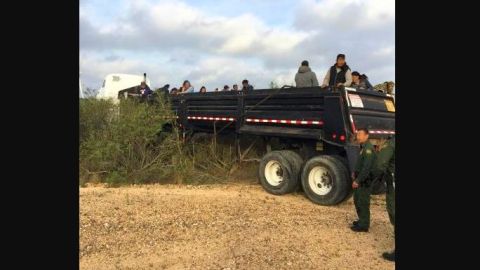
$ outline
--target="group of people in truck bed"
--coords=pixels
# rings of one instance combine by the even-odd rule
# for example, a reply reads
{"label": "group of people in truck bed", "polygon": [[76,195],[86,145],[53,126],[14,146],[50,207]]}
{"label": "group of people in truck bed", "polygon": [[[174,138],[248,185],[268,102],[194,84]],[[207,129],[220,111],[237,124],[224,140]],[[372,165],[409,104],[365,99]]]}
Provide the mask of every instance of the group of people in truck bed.
{"label": "group of people in truck bed", "polygon": [[[367,76],[356,71],[351,71],[350,67],[346,63],[344,54],[338,54],[336,60],[335,64],[330,67],[324,78],[321,86],[322,88],[329,87],[340,87],[342,86],[355,88],[359,90],[365,90],[374,91],[374,87],[370,83]],[[308,61],[304,60],[301,64],[295,78],[296,87],[307,87],[320,86],[315,73],[309,67]]]}
{"label": "group of people in truck bed", "polygon": [[[250,82],[246,79],[245,78],[242,82],[242,87],[243,88],[239,89],[237,84],[234,84],[231,89],[228,85],[224,85],[223,89],[221,90],[220,91],[217,87],[214,92],[233,91],[249,91],[253,90],[253,86],[248,83]],[[177,88],[173,88],[170,92],[170,94],[176,95],[188,93],[194,93],[195,91],[194,87],[191,84],[188,80],[185,80],[181,86]],[[206,93],[207,91],[206,87],[202,86],[199,91],[199,93]]]}
{"label": "group of people in truck bed", "polygon": [[[340,87],[347,87],[356,88],[357,90],[385,92],[392,95],[394,86],[393,82],[385,82],[381,88],[375,89],[369,81],[367,76],[356,71],[352,72],[345,59],[346,58],[344,54],[338,54],[335,62],[328,70],[323,80],[321,87],[333,89]],[[311,87],[320,86],[315,73],[310,69],[308,60],[303,60],[295,76],[295,81],[296,87]],[[181,94],[198,92],[203,93],[207,92],[206,86],[202,86],[198,91],[196,91],[193,85],[186,79],[181,86],[177,88],[173,88],[169,92],[168,87],[164,90],[173,95],[181,95]],[[213,92],[236,91],[249,91],[253,90],[253,86],[249,84],[249,80],[245,79],[242,82],[242,88],[239,88],[237,84],[234,84],[230,89],[230,86],[226,85],[220,91],[218,87]]]}

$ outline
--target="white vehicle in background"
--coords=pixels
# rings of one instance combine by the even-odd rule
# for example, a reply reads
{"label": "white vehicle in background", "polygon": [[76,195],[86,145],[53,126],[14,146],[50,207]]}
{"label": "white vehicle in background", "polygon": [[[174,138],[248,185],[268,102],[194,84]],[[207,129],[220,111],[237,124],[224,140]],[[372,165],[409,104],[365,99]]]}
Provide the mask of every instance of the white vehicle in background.
{"label": "white vehicle in background", "polygon": [[98,90],[98,94],[96,96],[97,99],[111,99],[115,103],[119,103],[119,96],[128,94],[126,90],[132,89],[140,85],[142,81],[145,81],[147,86],[151,88],[150,80],[146,78],[146,72],[142,77],[141,75],[127,74],[121,74],[116,73],[112,74],[108,74],[105,78],[103,82],[102,87]]}

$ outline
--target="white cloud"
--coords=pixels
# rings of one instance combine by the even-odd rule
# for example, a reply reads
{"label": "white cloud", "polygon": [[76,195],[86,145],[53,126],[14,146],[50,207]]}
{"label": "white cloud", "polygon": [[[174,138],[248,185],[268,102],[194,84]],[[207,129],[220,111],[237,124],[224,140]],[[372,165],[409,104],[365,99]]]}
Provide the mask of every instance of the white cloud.
{"label": "white cloud", "polygon": [[296,25],[299,29],[318,30],[318,28],[323,29],[328,29],[333,26],[335,30],[345,30],[349,29],[364,30],[381,28],[387,23],[394,21],[395,17],[395,0],[324,0],[320,1],[310,0],[302,0],[297,10]]}
{"label": "white cloud", "polygon": [[146,72],[152,83],[156,87],[162,86],[170,81],[171,79],[168,69],[158,65],[145,61],[134,59],[127,59],[114,55],[106,57],[96,54],[84,54],[86,53],[80,55],[80,69],[82,80],[90,87],[99,88],[105,76],[111,73],[117,73],[136,74],[141,75]]}
{"label": "white cloud", "polygon": [[118,11],[108,19],[97,20],[101,11],[94,11],[92,5],[80,6],[80,29],[81,69],[91,81],[100,80],[108,73],[118,72],[149,73],[153,82],[177,85],[189,78],[197,88],[203,85],[212,88],[238,83],[246,77],[259,88],[267,87],[272,80],[280,85],[292,83],[300,61],[309,60],[320,81],[338,53],[345,53],[351,68],[368,74],[372,83],[394,79],[395,50],[394,19],[394,0],[380,0],[358,1],[354,0],[292,1],[290,10],[272,11],[295,15],[293,24],[279,26],[266,23],[266,17],[258,15],[254,10],[227,17],[221,12],[209,13],[208,9],[200,9],[180,1],[157,1],[153,4],[146,0],[118,2]]}
{"label": "white cloud", "polygon": [[377,50],[372,53],[373,56],[380,56],[378,57],[387,56],[393,56],[395,52],[395,47],[393,46],[386,46],[388,47],[384,47]]}
{"label": "white cloud", "polygon": [[[214,53],[235,55],[248,54],[253,56],[263,53],[273,56],[280,56],[295,47],[306,37],[305,33],[291,31],[269,27],[252,14],[241,14],[235,17],[211,16],[180,2],[163,1],[153,6],[135,2],[134,12],[128,16],[129,22],[122,17],[109,24],[96,27],[98,37],[92,36],[91,39],[102,38],[110,40],[112,45],[117,49],[132,49],[141,50],[147,48],[157,50],[167,47],[186,47]],[[81,17],[85,24],[92,24],[87,18]],[[87,49],[93,45],[84,40]],[[127,40],[129,42],[118,42]]]}

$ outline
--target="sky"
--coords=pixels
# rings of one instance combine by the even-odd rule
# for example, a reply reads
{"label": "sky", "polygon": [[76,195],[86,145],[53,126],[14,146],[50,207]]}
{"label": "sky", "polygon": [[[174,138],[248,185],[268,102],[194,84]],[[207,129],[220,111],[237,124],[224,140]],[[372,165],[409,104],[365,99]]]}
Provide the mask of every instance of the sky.
{"label": "sky", "polygon": [[235,0],[225,1],[203,0],[80,0],[80,65],[81,79],[85,86],[96,89],[100,87],[105,76],[110,73],[147,74],[154,88],[169,84],[171,88],[180,86],[187,78],[197,90],[204,85],[209,92],[226,85],[241,84],[242,79],[248,79],[256,89],[267,88],[272,80],[278,85],[294,85],[294,77],[301,62],[307,60],[321,83],[329,67],[334,64],[337,53],[346,53],[346,60],[351,69],[367,75],[372,84],[395,80],[395,0]]}

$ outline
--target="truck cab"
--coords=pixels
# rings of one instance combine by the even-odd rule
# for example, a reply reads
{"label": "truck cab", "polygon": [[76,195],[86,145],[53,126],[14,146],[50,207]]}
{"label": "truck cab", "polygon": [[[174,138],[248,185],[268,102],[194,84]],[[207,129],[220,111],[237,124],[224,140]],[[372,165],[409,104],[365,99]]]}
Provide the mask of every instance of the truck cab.
{"label": "truck cab", "polygon": [[139,87],[142,81],[146,82],[147,86],[151,87],[150,80],[146,78],[146,74],[142,75],[126,74],[113,73],[105,76],[102,86],[99,90],[96,96],[97,99],[110,99],[115,103],[119,103],[120,99],[132,88]]}

